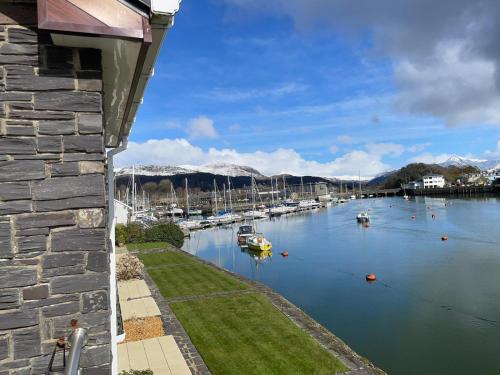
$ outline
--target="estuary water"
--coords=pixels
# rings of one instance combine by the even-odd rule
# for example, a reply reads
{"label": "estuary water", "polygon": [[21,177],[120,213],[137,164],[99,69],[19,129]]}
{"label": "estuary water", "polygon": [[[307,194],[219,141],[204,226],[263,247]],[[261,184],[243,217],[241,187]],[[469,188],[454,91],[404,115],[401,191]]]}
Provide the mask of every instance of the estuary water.
{"label": "estuary water", "polygon": [[[236,243],[237,225],[197,232],[184,245],[185,250],[234,272],[266,284],[301,308],[343,340],[357,352],[366,357],[390,374],[500,374],[500,198],[452,199],[417,197],[409,201],[398,198],[385,198],[353,201],[313,212],[295,214],[271,220],[256,222],[257,227],[273,244],[273,255],[263,259],[241,250]],[[356,223],[355,217],[359,211],[370,209],[371,226],[366,228]],[[376,273],[377,282],[367,283],[364,276],[369,273]],[[284,249],[290,253],[287,259],[279,255]],[[440,240],[443,235],[449,236],[448,242]]]}

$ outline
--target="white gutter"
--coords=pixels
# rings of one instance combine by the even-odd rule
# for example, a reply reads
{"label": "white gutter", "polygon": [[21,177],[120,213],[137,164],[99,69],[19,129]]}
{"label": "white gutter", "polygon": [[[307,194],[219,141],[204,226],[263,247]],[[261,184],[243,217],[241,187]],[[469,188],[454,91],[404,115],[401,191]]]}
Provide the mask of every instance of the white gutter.
{"label": "white gutter", "polygon": [[114,161],[113,159],[115,155],[127,149],[128,141],[127,137],[124,137],[120,146],[107,152],[107,164],[108,168],[107,172],[108,192],[108,235],[110,242],[111,249],[110,256],[110,280],[109,297],[111,309],[111,320],[110,324],[111,342],[111,348],[112,360],[111,365],[112,375],[118,375],[117,343],[117,293],[116,270],[115,234],[115,227],[114,198],[115,194],[114,175]]}
{"label": "white gutter", "polygon": [[156,14],[173,15],[179,11],[181,0],[151,0],[151,12],[152,14]]}

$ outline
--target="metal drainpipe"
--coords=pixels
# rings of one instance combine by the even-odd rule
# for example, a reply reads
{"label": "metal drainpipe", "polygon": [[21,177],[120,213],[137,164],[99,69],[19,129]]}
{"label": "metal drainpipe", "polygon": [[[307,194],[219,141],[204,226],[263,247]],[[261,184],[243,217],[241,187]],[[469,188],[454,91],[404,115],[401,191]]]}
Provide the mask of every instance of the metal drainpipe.
{"label": "metal drainpipe", "polygon": [[70,349],[68,358],[68,362],[64,370],[64,375],[75,375],[79,374],[79,367],[82,347],[85,346],[87,337],[86,330],[82,328],[75,328],[70,338],[69,342],[70,344]]}
{"label": "metal drainpipe", "polygon": [[107,152],[108,168],[107,172],[108,186],[108,222],[109,238],[111,243],[110,264],[110,295],[111,317],[110,327],[111,339],[111,344],[112,364],[111,362],[112,375],[118,374],[117,347],[117,343],[116,339],[117,335],[117,313],[116,309],[117,299],[116,272],[115,234],[114,201],[115,190],[114,186],[114,162],[113,157],[117,154],[127,149],[128,142],[128,138],[124,137],[120,146]]}

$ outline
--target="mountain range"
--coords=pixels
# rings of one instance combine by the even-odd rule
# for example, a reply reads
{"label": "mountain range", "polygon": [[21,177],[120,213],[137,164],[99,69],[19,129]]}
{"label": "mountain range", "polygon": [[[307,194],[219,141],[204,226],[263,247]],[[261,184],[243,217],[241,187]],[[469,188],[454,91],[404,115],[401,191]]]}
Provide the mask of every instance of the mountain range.
{"label": "mountain range", "polygon": [[470,166],[476,167],[480,169],[485,171],[494,170],[500,169],[500,158],[486,159],[477,159],[462,157],[457,155],[453,155],[444,162],[440,163],[439,165],[444,167],[455,166],[461,167]]}
{"label": "mountain range", "polygon": [[180,166],[166,166],[152,165],[128,167],[116,169],[115,172],[116,176],[130,175],[134,172],[137,176],[165,176],[186,175],[198,173],[198,172],[231,177],[239,177],[243,176],[248,177],[254,176],[256,178],[265,178],[265,176],[255,169],[251,167],[225,163],[218,163],[216,164],[210,164],[199,166],[184,165]]}
{"label": "mountain range", "polygon": [[[199,166],[186,165],[178,166],[169,166],[151,165],[128,167],[115,170],[118,184],[127,185],[133,172],[136,176],[136,180],[143,184],[149,182],[158,183],[163,180],[167,179],[172,182],[175,187],[183,186],[187,177],[191,187],[196,187],[206,191],[212,189],[214,179],[219,187],[227,181],[227,176],[231,178],[233,187],[238,188],[251,185],[251,176],[254,176],[258,183],[266,185],[270,184],[270,177],[264,175],[254,168],[226,163],[219,163]],[[441,173],[449,179],[453,179],[463,173],[470,173],[474,170],[491,170],[500,169],[500,158],[488,159],[474,159],[453,155],[444,162],[437,164],[429,164],[417,163],[409,165],[397,170],[384,172],[367,182],[370,186],[400,186],[400,183],[409,178],[417,179],[422,177],[421,173]],[[341,183],[351,183],[352,181],[341,180],[333,178],[326,178],[319,176],[296,176],[286,175],[286,185],[299,185],[303,180],[304,184],[323,182],[337,186]],[[282,184],[281,174],[279,180]]]}

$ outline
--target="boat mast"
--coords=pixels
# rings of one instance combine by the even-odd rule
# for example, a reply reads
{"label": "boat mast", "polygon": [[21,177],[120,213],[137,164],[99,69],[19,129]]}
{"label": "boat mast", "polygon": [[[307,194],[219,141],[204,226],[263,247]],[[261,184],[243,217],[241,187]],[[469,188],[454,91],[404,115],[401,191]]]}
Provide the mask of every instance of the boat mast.
{"label": "boat mast", "polygon": [[217,190],[216,181],[214,177],[214,192],[215,208],[215,214],[219,213],[218,212],[217,197]]}
{"label": "boat mast", "polygon": [[303,178],[301,175],[301,199],[304,199],[304,187],[303,182]]}
{"label": "boat mast", "polygon": [[232,214],[233,209],[232,202],[231,191],[231,187],[230,178],[228,175],[228,192],[229,196],[230,210]]}
{"label": "boat mast", "polygon": [[283,181],[284,197],[285,202],[287,198],[286,193],[286,182],[285,175],[283,175]]}
{"label": "boat mast", "polygon": [[226,197],[226,187],[224,182],[223,184],[223,192],[224,208],[224,212],[227,212]]}
{"label": "boat mast", "polygon": [[271,175],[271,192],[272,204],[274,207],[274,189],[273,182],[273,178]]}
{"label": "boat mast", "polygon": [[186,178],[185,177],[186,194],[186,215],[189,220],[189,200],[188,183],[188,179]]}
{"label": "boat mast", "polygon": [[360,199],[362,196],[362,191],[361,184],[360,171],[359,174],[359,185]]}

